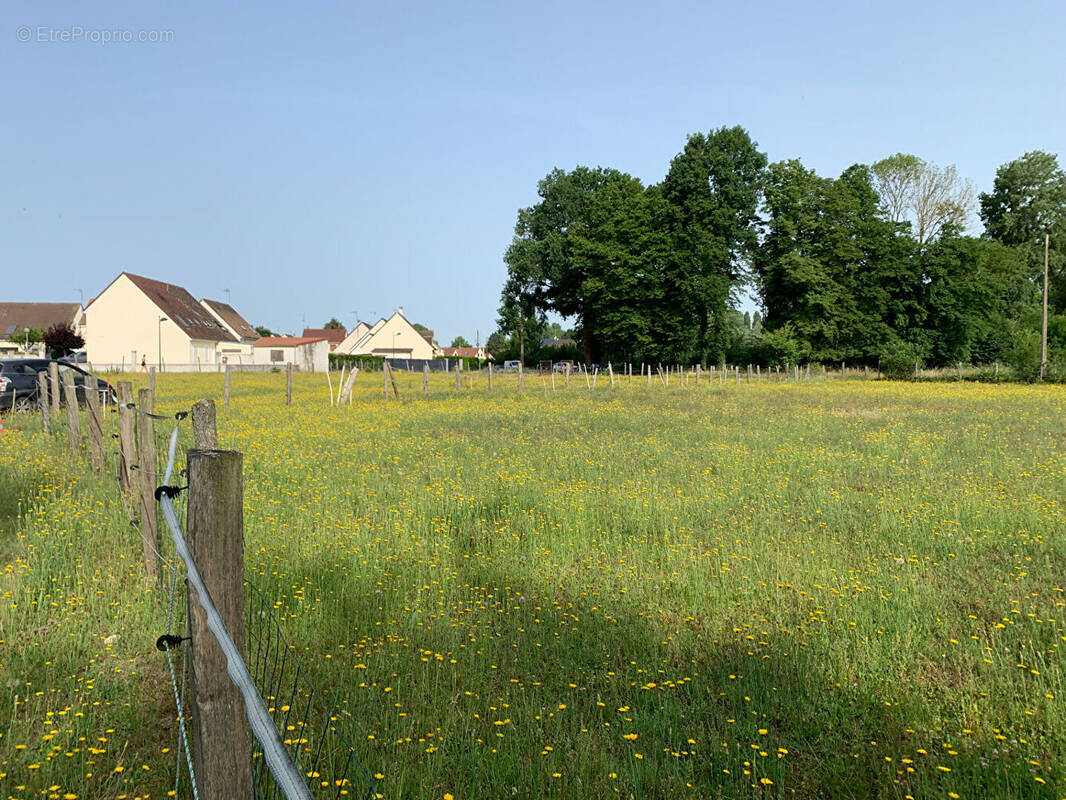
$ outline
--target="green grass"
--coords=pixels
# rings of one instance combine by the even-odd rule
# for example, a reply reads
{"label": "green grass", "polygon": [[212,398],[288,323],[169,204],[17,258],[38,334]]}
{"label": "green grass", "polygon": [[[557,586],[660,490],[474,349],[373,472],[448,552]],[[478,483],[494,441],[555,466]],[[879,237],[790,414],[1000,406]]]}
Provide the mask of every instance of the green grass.
{"label": "green grass", "polygon": [[[709,797],[1060,798],[1066,796],[1064,649],[1066,641],[1066,424],[1063,389],[966,383],[899,384],[869,380],[644,387],[639,380],[565,392],[527,374],[525,396],[517,397],[513,376],[456,396],[453,379],[441,377],[423,399],[420,375],[398,375],[403,402],[383,403],[379,375],[366,376],[351,407],[330,409],[322,376],[297,376],[294,407],[284,406],[284,375],[237,375],[231,412],[219,411],[220,446],[245,453],[246,577],[271,600],[312,681],[336,701],[339,723],[386,797]],[[111,479],[94,478],[82,458],[71,461],[62,430],[46,441],[35,418],[4,420],[11,432],[0,439],[0,639],[0,796],[162,797],[173,782],[175,726],[164,662],[151,645],[166,623],[165,597],[141,577],[138,539]],[[221,392],[220,376],[160,375],[158,406],[172,411]]]}

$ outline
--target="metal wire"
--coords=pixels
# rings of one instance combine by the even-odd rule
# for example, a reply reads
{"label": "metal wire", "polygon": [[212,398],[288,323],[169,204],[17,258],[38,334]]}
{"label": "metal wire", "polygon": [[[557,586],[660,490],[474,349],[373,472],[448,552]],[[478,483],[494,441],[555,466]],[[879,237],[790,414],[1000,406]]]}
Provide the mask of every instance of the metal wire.
{"label": "metal wire", "polygon": [[[159,501],[176,549],[186,567],[187,577],[197,596],[197,600],[205,613],[207,626],[216,639],[227,660],[227,673],[240,692],[244,700],[246,713],[253,733],[263,748],[264,757],[276,781],[289,800],[311,800],[312,796],[285,749],[263,700],[256,688],[246,665],[222,620],[192,557],[179,525],[171,499],[161,492]],[[164,481],[170,481],[177,445],[178,426],[175,426],[170,439],[169,452]]]}

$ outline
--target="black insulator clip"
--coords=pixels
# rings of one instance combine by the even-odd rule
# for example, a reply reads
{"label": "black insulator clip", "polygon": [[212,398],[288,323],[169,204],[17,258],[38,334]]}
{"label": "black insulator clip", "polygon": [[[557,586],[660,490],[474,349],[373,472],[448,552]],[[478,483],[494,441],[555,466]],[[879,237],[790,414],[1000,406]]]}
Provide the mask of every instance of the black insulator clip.
{"label": "black insulator clip", "polygon": [[156,641],[156,647],[160,652],[165,652],[171,647],[177,647],[184,641],[189,641],[192,637],[182,637],[172,634],[163,634]]}
{"label": "black insulator clip", "polygon": [[160,500],[163,495],[164,495],[171,499],[175,498],[180,492],[188,488],[188,486],[181,487],[170,485],[161,485],[155,489],[154,496],[157,502]]}

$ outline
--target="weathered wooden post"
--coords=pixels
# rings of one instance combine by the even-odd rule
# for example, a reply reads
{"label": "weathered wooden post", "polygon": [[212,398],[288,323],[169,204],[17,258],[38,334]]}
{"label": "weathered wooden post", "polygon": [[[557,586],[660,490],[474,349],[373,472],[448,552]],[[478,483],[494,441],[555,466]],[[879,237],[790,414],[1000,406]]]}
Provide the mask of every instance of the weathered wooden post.
{"label": "weathered wooden post", "polygon": [[[243,657],[245,648],[244,602],[242,454],[238,452],[196,448],[188,452],[189,493],[188,518],[188,542],[192,558],[232,640]],[[209,798],[252,798],[250,734],[241,694],[226,673],[227,659],[206,624],[206,616],[193,591],[188,592],[187,615],[191,662],[191,697],[194,767],[200,795]]]}
{"label": "weathered wooden post", "polygon": [[608,369],[610,378],[610,384],[613,389],[615,385],[615,381],[612,364],[609,361],[608,365]]}
{"label": "weathered wooden post", "polygon": [[62,377],[63,386],[67,409],[67,428],[68,440],[72,455],[77,455],[80,443],[80,426],[79,405],[77,397],[77,391],[71,371],[65,371]]}
{"label": "weathered wooden post", "polygon": [[573,363],[568,361],[566,365],[566,370],[565,374],[566,378],[565,383],[566,389],[570,390],[570,381]]}
{"label": "weathered wooden post", "polygon": [[456,392],[461,391],[461,381],[460,368],[459,363],[456,363],[454,370],[455,381],[456,387]]}
{"label": "weathered wooden post", "polygon": [[213,400],[205,399],[197,402],[192,406],[191,413],[195,448],[205,450],[218,450],[218,443],[215,406]]}
{"label": "weathered wooden post", "polygon": [[48,380],[46,375],[43,371],[38,373],[38,389],[42,414],[42,420],[43,430],[45,434],[50,434],[50,404]]}
{"label": "weathered wooden post", "polygon": [[429,366],[428,361],[423,363],[423,394],[428,396],[429,388]]}
{"label": "weathered wooden post", "polygon": [[[225,368],[224,387],[224,407],[227,412],[229,410],[230,400],[231,367],[228,362]],[[332,386],[330,382],[330,388],[331,406],[333,401]],[[328,376],[328,369],[327,371],[327,378]]]}
{"label": "weathered wooden post", "polygon": [[493,386],[493,366],[491,360],[488,364],[488,389],[491,393]]}
{"label": "weathered wooden post", "polygon": [[347,400],[350,405],[351,399],[351,395],[355,379],[360,371],[358,367],[353,367],[343,388],[339,388],[339,392],[337,404],[342,405]]}
{"label": "weathered wooden post", "polygon": [[389,392],[388,379],[387,368],[388,370],[387,362],[383,360],[382,363],[383,387],[384,391],[384,397],[387,402],[389,399]]}
{"label": "weathered wooden post", "polygon": [[92,467],[95,472],[102,472],[104,463],[104,453],[99,391],[97,380],[95,376],[90,375],[85,378],[85,387],[87,419]]}
{"label": "weathered wooden post", "polygon": [[518,368],[518,390],[521,394],[523,390],[523,365],[521,361],[519,361]]}
{"label": "weathered wooden post", "polygon": [[156,481],[156,455],[154,421],[149,415],[154,412],[154,394],[152,388],[138,390],[138,406],[143,413],[139,415],[139,455],[140,489],[142,552],[146,575],[154,580],[159,577],[158,533],[156,507],[154,492]]}
{"label": "weathered wooden post", "polygon": [[292,369],[293,367],[292,362],[288,362],[286,370],[286,406],[292,406]]}
{"label": "weathered wooden post", "polygon": [[128,406],[133,403],[132,384],[128,381],[120,381],[115,384],[118,399],[119,437],[120,452],[119,467],[119,482],[121,490],[128,495],[133,491],[132,465],[136,457],[136,450],[134,428],[133,412]]}
{"label": "weathered wooden post", "polygon": [[395,377],[390,365],[386,361],[385,365],[392,388],[395,399],[399,400],[399,393]]}
{"label": "weathered wooden post", "polygon": [[154,398],[154,394],[156,386],[156,366],[152,366],[148,368],[149,378],[149,388],[152,392]]}
{"label": "weathered wooden post", "polygon": [[58,371],[58,365],[54,362],[50,362],[48,369],[50,380],[52,407],[52,411],[55,418],[59,419],[61,411],[61,386]]}

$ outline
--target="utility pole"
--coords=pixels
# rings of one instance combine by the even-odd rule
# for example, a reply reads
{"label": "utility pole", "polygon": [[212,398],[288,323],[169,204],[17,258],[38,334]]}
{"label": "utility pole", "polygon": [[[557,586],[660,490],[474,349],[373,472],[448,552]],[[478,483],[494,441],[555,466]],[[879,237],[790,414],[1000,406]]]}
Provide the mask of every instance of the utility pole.
{"label": "utility pole", "polygon": [[1049,234],[1045,232],[1045,248],[1044,271],[1043,298],[1042,325],[1041,360],[1040,369],[1040,379],[1043,380],[1045,376],[1047,364],[1047,343],[1048,321],[1048,281],[1049,271],[1048,267],[1049,261]]}

